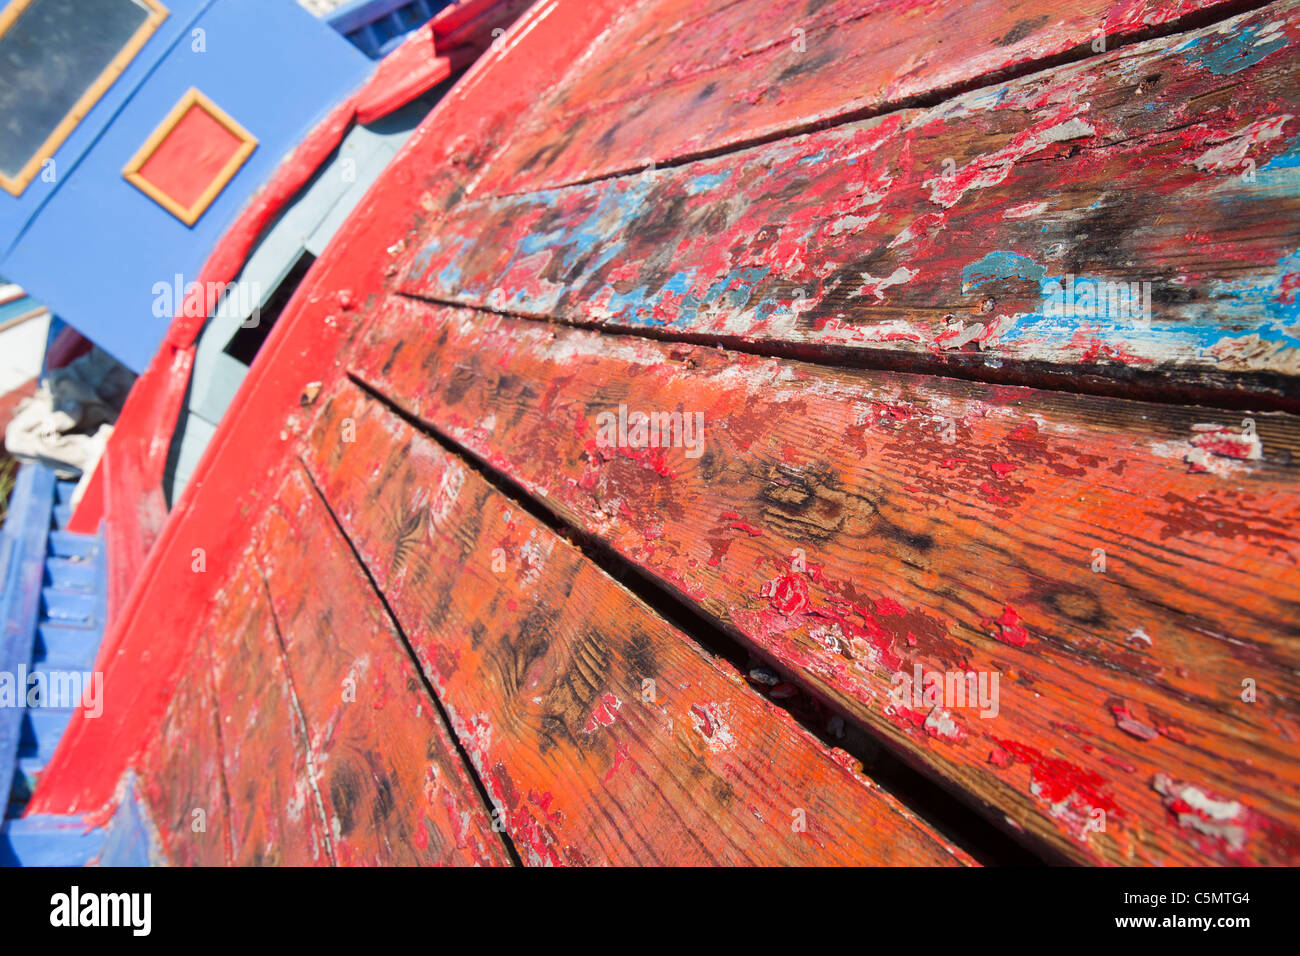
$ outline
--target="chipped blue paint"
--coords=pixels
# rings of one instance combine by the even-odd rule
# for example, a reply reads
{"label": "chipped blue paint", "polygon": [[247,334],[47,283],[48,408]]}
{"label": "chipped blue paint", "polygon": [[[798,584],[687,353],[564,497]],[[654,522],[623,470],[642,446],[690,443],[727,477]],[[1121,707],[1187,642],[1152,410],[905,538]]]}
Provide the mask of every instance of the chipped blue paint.
{"label": "chipped blue paint", "polygon": [[695,176],[685,184],[685,190],[688,195],[694,196],[715,188],[725,182],[730,176],[729,172],[714,174],[706,174]]}
{"label": "chipped blue paint", "polygon": [[1292,137],[1285,150],[1272,158],[1268,163],[1261,167],[1261,171],[1269,171],[1300,168],[1300,135]]}
{"label": "chipped blue paint", "polygon": [[699,270],[692,269],[687,272],[680,271],[676,273],[664,284],[663,290],[680,295],[686,295],[689,293],[693,280],[694,273]]}
{"label": "chipped blue paint", "polygon": [[963,293],[977,289],[988,282],[1011,278],[1039,281],[1044,278],[1046,270],[1029,257],[1010,251],[995,251],[964,267],[962,271],[962,289]]}
{"label": "chipped blue paint", "polygon": [[1217,75],[1231,75],[1256,64],[1273,52],[1286,46],[1289,41],[1284,31],[1279,30],[1263,41],[1264,31],[1256,26],[1247,26],[1240,32],[1232,35],[1217,45],[1211,45],[1218,36],[1197,38],[1183,47],[1189,51],[1184,58],[1191,64],[1206,69]]}
{"label": "chipped blue paint", "polygon": [[[1219,281],[1212,286],[1209,300],[1201,310],[1192,309],[1190,322],[1186,314],[1176,322],[1160,323],[1158,313],[1149,321],[1113,314],[1109,307],[1099,309],[1095,316],[1067,317],[1046,314],[1045,309],[1015,315],[1013,325],[999,339],[1005,345],[1068,346],[1082,330],[1104,344],[1149,355],[1154,352],[1177,352],[1206,356],[1209,350],[1244,338],[1300,350],[1300,338],[1293,334],[1300,320],[1300,291],[1293,277],[1289,287],[1286,278],[1300,275],[1300,250],[1280,259],[1273,273],[1264,280]],[[1236,318],[1248,329],[1238,334],[1225,333],[1225,314]],[[1066,277],[1044,276],[1042,287],[1065,286]],[[1261,324],[1260,315],[1266,315],[1274,321]],[[1075,277],[1076,288],[1088,280]]]}
{"label": "chipped blue paint", "polygon": [[[1300,320],[1300,249],[1279,260],[1275,272],[1264,281],[1245,279],[1231,282],[1219,280],[1212,285],[1210,298],[1215,302],[1219,313],[1237,317],[1250,323],[1252,333],[1258,333],[1261,339],[1272,341],[1286,341],[1300,347],[1300,338],[1283,330],[1285,326],[1294,327]],[[1260,326],[1258,322],[1261,312],[1274,320],[1270,326]]]}
{"label": "chipped blue paint", "polygon": [[416,279],[423,278],[429,267],[431,260],[441,247],[440,239],[435,238],[423,247],[412,263],[408,271],[408,275]]}

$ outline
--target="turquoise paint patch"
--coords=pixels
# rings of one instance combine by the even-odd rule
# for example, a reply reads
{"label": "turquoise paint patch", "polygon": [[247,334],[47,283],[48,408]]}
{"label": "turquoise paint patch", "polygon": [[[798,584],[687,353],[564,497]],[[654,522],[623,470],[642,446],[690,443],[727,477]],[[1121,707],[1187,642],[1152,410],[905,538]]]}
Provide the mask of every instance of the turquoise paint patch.
{"label": "turquoise paint patch", "polygon": [[1216,282],[1210,295],[1230,316],[1239,315],[1241,321],[1257,326],[1261,313],[1274,320],[1271,326],[1255,327],[1251,331],[1267,341],[1285,341],[1300,346],[1300,339],[1283,331],[1282,326],[1294,326],[1300,319],[1300,249],[1280,259],[1274,273],[1265,281],[1242,280],[1235,282]]}
{"label": "turquoise paint patch", "polygon": [[[1300,249],[1280,259],[1272,275],[1261,281],[1216,282],[1209,292],[1214,311],[1195,312],[1176,322],[1160,323],[1158,314],[1149,322],[1107,314],[1109,308],[1092,317],[1065,317],[1045,314],[1045,310],[1017,315],[1013,326],[1003,336],[1003,341],[1062,346],[1070,342],[1081,327],[1088,326],[1091,333],[1105,343],[1132,346],[1145,342],[1195,353],[1202,352],[1231,339],[1257,336],[1259,340],[1300,348],[1300,338],[1288,332],[1300,321]],[[1065,285],[1064,277],[1045,277],[1042,288]],[[1240,321],[1246,330],[1237,334],[1227,333],[1226,328]],[[1075,279],[1076,290],[1085,282],[1097,283],[1095,279]],[[1094,296],[1096,303],[1104,302],[1106,297]]]}
{"label": "turquoise paint patch", "polygon": [[1236,35],[1227,38],[1221,43],[1211,46],[1217,36],[1200,38],[1187,45],[1186,59],[1188,63],[1208,70],[1217,75],[1231,75],[1256,64],[1273,52],[1286,46],[1288,41],[1284,33],[1279,32],[1266,42],[1256,45],[1263,34],[1258,26],[1249,26]]}
{"label": "turquoise paint patch", "polygon": [[1291,139],[1286,150],[1276,156],[1261,168],[1261,171],[1269,171],[1295,168],[1300,167],[1300,136],[1296,136]]}
{"label": "turquoise paint patch", "polygon": [[962,271],[962,291],[966,292],[976,289],[989,282],[1011,278],[1017,278],[1033,281],[1041,281],[1046,273],[1045,268],[1024,255],[1008,251],[995,251],[964,267]]}
{"label": "turquoise paint patch", "polygon": [[725,182],[729,178],[730,172],[723,173],[699,175],[688,181],[685,187],[687,194],[693,196],[715,188]]}

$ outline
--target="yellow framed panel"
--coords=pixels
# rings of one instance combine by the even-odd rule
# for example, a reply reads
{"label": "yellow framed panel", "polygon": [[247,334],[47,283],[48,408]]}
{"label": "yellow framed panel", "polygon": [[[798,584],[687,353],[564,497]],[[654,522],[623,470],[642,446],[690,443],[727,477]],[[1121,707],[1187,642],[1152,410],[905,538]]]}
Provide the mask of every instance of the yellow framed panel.
{"label": "yellow framed panel", "polygon": [[[257,147],[257,139],[232,117],[196,88],[190,88],[140,148],[123,169],[123,177],[186,224],[192,227]],[[140,171],[149,159],[175,128],[190,109],[196,106],[200,107],[242,143],[212,182],[191,206],[185,207],[141,175]]]}
{"label": "yellow framed panel", "polygon": [[[13,178],[0,173],[0,186],[12,195],[19,196],[36,176],[45,161],[52,156],[143,47],[170,12],[158,0],[136,0],[148,9],[147,18],[104,70],[86,90],[22,169]],[[33,0],[11,0],[0,13],[0,38],[10,29]]]}

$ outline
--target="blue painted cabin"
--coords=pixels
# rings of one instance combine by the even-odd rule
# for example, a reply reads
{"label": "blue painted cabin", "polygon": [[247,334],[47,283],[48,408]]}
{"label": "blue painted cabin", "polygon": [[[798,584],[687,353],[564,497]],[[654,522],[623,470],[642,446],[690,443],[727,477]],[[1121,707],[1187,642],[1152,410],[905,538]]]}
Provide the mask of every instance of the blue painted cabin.
{"label": "blue painted cabin", "polygon": [[[0,16],[17,11],[17,19],[0,37],[0,117],[22,107],[24,68],[37,83],[53,57],[65,56],[98,16],[109,17],[104,32],[122,38],[141,11],[159,18],[136,52],[105,46],[96,55],[118,59],[121,70],[77,121],[77,103],[66,116],[35,115],[23,129],[30,139],[0,154],[0,272],[133,370],[144,370],[172,321],[155,290],[159,283],[172,283],[179,272],[189,282],[245,204],[312,127],[367,77],[374,64],[354,45],[292,0],[105,0],[93,6],[73,0],[12,0],[0,8]],[[191,88],[197,90],[257,141],[254,149],[190,225],[125,177],[124,170]],[[33,149],[56,118],[66,126],[66,137],[47,153]],[[84,68],[62,103],[102,78],[97,60]],[[13,182],[18,163],[34,155],[40,162],[28,182]],[[115,16],[127,25],[114,34]]]}

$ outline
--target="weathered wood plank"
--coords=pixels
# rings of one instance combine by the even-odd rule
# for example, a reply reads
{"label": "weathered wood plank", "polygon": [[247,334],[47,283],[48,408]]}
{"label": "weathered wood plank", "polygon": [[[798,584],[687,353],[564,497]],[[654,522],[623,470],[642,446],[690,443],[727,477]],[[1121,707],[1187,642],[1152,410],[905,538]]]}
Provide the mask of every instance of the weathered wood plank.
{"label": "weathered wood plank", "polygon": [[318,770],[310,765],[306,729],[286,670],[271,608],[250,545],[231,580],[216,596],[218,611],[209,632],[229,798],[235,865],[332,865],[329,837],[318,791]]}
{"label": "weathered wood plank", "polygon": [[306,449],[307,467],[394,610],[521,856],[527,863],[964,863],[970,861],[892,799],[836,759],[786,715],[754,692],[724,663],[712,660],[565,542],[457,459],[347,383],[324,402]]}
{"label": "weathered wood plank", "polygon": [[229,865],[231,858],[227,803],[222,776],[221,747],[206,634],[200,632],[163,721],[158,736],[142,764],[141,791],[159,831],[168,863],[180,866],[204,866]]}
{"label": "weathered wood plank", "polygon": [[974,81],[1049,62],[1070,51],[1103,51],[1187,16],[1231,7],[1221,0],[1171,2],[1088,0],[1066,3],[1037,0],[980,0],[958,4],[934,0],[842,0],[827,3],[798,0],[752,3],[669,0],[639,5],[584,55],[497,159],[480,186],[485,195],[549,188],[627,171],[864,114],[970,85]]}
{"label": "weathered wood plank", "polygon": [[[1243,436],[1241,415],[886,373],[846,371],[554,326],[393,299],[349,359],[361,379],[507,475],[574,526],[595,535],[789,669],[941,777],[1080,860],[1133,863],[1294,862],[1300,858],[1300,510],[1300,421],[1281,412],[1254,416]],[[919,666],[924,673],[1000,675],[998,716],[892,698]],[[692,435],[674,432],[674,448],[607,444],[601,430],[621,410],[702,418]]]}
{"label": "weathered wood plank", "polygon": [[[924,363],[921,368],[967,367],[986,375],[1048,376],[1149,381],[1154,387],[1252,390],[1275,403],[1297,403],[1293,376],[1299,371],[1300,193],[1294,146],[1300,127],[1300,86],[1296,80],[1300,7],[1289,1],[1174,39],[1153,41],[982,91],[924,111],[909,110],[677,167],[536,194],[468,201],[435,223],[410,253],[405,292],[502,311],[830,355],[865,354]],[[1131,315],[1099,283],[1138,283]],[[1066,316],[1062,293],[1068,284],[1076,292]]]}
{"label": "weathered wood plank", "polygon": [[[322,806],[330,827],[332,852],[339,865],[385,864],[390,865],[509,865],[510,858],[479,794],[390,619],[320,501],[298,470],[289,473],[257,537],[258,553],[280,629],[287,662],[308,729]],[[266,754],[268,762],[283,755]]]}

